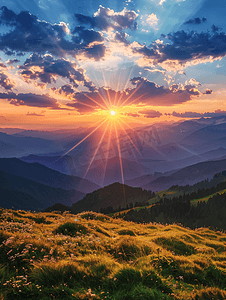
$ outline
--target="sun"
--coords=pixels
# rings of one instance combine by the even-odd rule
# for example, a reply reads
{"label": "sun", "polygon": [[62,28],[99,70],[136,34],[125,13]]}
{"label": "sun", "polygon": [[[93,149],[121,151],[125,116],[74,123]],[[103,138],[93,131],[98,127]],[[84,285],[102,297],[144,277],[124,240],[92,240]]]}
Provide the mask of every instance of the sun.
{"label": "sun", "polygon": [[111,113],[110,114],[113,116],[115,116],[116,112],[113,110],[109,112]]}

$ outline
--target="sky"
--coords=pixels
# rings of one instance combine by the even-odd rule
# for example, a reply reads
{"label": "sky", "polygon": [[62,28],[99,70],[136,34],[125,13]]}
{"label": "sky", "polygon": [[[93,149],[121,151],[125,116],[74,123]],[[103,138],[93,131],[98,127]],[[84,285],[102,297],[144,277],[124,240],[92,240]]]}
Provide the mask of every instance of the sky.
{"label": "sky", "polygon": [[114,118],[133,125],[174,122],[201,117],[212,117],[226,114],[226,75],[226,43],[225,0],[111,0],[100,1],[80,0],[1,0],[0,17],[0,127],[17,127],[29,129],[43,129],[74,128],[82,126],[93,126],[109,119]]}

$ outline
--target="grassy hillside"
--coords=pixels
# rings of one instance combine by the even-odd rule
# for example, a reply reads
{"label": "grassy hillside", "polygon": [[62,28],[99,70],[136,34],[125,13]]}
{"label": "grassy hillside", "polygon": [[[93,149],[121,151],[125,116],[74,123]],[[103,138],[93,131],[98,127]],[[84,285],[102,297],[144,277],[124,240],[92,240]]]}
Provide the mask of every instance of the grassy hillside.
{"label": "grassy hillside", "polygon": [[138,224],[108,217],[98,213],[86,212],[76,215],[65,213],[34,213],[22,211],[1,210],[0,237],[0,300],[17,299],[107,299],[111,300],[170,299],[226,299],[226,234],[220,231],[214,232],[207,228],[193,230],[175,225],[164,226],[159,224]]}

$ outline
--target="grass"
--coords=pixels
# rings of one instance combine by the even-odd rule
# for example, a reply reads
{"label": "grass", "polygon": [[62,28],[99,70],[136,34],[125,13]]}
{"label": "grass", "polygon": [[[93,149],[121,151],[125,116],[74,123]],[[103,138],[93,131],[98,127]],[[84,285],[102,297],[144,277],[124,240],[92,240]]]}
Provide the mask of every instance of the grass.
{"label": "grass", "polygon": [[1,209],[0,214],[0,300],[19,299],[35,299],[39,300],[62,299],[105,299],[109,300],[172,299],[186,299],[190,300],[205,299],[226,299],[226,233],[213,231],[208,228],[201,228],[193,230],[175,224],[164,226],[160,224],[138,224],[92,212],[86,212],[76,215],[65,213],[36,213]]}

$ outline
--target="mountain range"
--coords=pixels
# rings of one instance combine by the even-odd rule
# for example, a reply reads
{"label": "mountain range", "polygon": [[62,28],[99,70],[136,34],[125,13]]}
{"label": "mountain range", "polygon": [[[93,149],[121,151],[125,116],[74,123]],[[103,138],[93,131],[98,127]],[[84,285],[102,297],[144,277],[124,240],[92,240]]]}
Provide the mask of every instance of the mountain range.
{"label": "mountain range", "polygon": [[[80,128],[66,130],[48,131],[25,130],[17,128],[0,128],[0,170],[5,173],[36,182],[45,186],[66,191],[75,190],[77,196],[65,196],[65,203],[74,203],[85,195],[105,186],[118,182],[122,182],[132,187],[140,187],[147,190],[158,191],[166,189],[173,185],[191,185],[211,177],[216,173],[224,171],[226,167],[226,116],[210,118],[202,118],[169,124],[157,124],[128,129],[126,133],[120,132],[118,139],[113,135],[109,145],[107,136],[101,141],[102,133],[97,131],[90,135],[94,128]],[[26,193],[38,202],[40,198],[29,191],[29,183],[27,189],[14,188],[12,183],[6,190],[8,194],[12,191],[18,195],[18,200],[22,197],[20,193]],[[120,146],[120,156],[118,152],[118,141]],[[99,147],[97,152],[97,143],[101,140]],[[84,139],[83,143],[79,142]]]}

